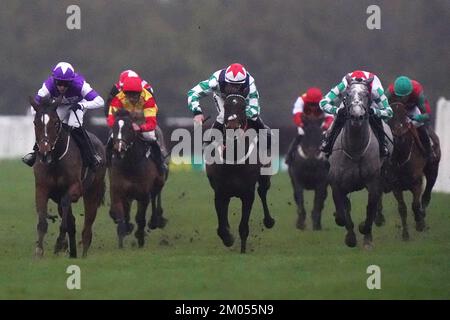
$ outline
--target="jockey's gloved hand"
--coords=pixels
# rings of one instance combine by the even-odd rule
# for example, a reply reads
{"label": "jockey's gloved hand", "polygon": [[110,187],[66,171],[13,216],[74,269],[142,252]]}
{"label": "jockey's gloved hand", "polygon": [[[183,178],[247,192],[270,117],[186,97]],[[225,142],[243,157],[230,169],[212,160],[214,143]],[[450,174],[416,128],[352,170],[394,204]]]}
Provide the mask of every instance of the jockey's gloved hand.
{"label": "jockey's gloved hand", "polygon": [[205,121],[204,118],[203,114],[201,113],[194,113],[194,118],[193,118],[195,123],[201,124]]}
{"label": "jockey's gloved hand", "polygon": [[373,109],[375,108],[370,107],[369,110],[369,115],[372,116],[376,114],[375,110]]}
{"label": "jockey's gloved hand", "polygon": [[137,132],[141,131],[141,129],[139,125],[135,123],[132,123],[133,130]]}
{"label": "jockey's gloved hand", "polygon": [[76,104],[72,104],[70,107],[70,109],[74,112],[76,112],[78,110],[82,110],[83,112],[84,107],[80,104],[78,103],[74,103]]}

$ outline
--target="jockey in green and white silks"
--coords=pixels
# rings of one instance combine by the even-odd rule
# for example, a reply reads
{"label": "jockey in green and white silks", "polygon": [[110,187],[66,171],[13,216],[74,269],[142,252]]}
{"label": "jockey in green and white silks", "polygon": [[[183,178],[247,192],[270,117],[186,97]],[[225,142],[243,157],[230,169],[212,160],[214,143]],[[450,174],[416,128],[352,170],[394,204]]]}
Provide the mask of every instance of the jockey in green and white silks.
{"label": "jockey in green and white silks", "polygon": [[347,74],[340,83],[331,89],[320,102],[320,108],[325,112],[330,114],[337,115],[330,131],[327,135],[322,146],[322,150],[325,154],[330,155],[333,147],[334,142],[345,123],[345,109],[342,104],[342,96],[349,84],[347,79],[351,79],[356,81],[371,80],[368,88],[371,94],[371,99],[372,103],[368,112],[373,116],[369,117],[370,124],[376,135],[380,146],[380,154],[383,158],[388,155],[388,151],[385,140],[385,136],[381,119],[386,121],[392,117],[393,113],[386,96],[380,80],[375,74],[365,71],[358,70]]}
{"label": "jockey in green and white silks", "polygon": [[228,94],[239,94],[245,97],[247,103],[246,112],[247,118],[256,122],[260,112],[259,95],[254,79],[241,64],[235,63],[228,67],[214,72],[209,79],[200,82],[188,92],[188,106],[190,110],[194,115],[196,121],[203,121],[203,112],[200,106],[200,99],[212,93],[218,113],[219,113],[215,121],[222,125],[224,121],[224,100]]}

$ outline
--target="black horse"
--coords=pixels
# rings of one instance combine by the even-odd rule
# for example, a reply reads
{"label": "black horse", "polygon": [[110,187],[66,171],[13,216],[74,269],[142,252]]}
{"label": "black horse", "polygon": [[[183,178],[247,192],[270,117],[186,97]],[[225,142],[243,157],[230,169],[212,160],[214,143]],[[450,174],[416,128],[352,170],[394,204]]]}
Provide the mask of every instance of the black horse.
{"label": "black horse", "polygon": [[[69,247],[70,257],[77,257],[75,218],[72,212],[71,202],[77,202],[81,196],[84,202],[84,227],[82,233],[83,256],[86,256],[92,240],[92,226],[96,217],[98,207],[102,204],[105,191],[105,179],[106,168],[101,166],[94,170],[84,167],[80,151],[70,133],[70,128],[61,122],[56,111],[61,102],[62,96],[56,100],[44,99],[38,104],[30,96],[30,103],[36,112],[34,119],[34,127],[38,149],[37,154],[37,159],[33,167],[35,177],[36,193],[36,207],[38,215],[38,239],[35,253],[36,257],[42,257],[44,251],[43,246],[43,240],[48,228],[47,217],[48,200],[52,199],[58,206],[58,212],[62,219],[60,227],[60,233],[55,245],[54,253],[62,251]],[[105,154],[103,145],[95,135],[88,133],[97,153],[101,156],[104,164]],[[65,240],[67,233],[69,241]]]}
{"label": "black horse", "polygon": [[[228,206],[232,197],[239,197],[242,203],[242,213],[239,228],[241,243],[241,253],[246,253],[246,243],[249,232],[249,219],[255,196],[255,188],[258,181],[258,193],[261,199],[264,210],[264,225],[268,228],[272,228],[275,222],[269,212],[266,199],[267,193],[270,187],[270,175],[261,175],[261,161],[243,161],[244,158],[248,160],[257,154],[257,134],[249,138],[246,133],[249,128],[245,112],[246,103],[244,96],[233,94],[224,99],[224,132],[220,134],[225,138],[220,142],[215,141],[211,144],[214,149],[216,162],[206,163],[206,172],[211,186],[215,193],[215,207],[218,218],[218,227],[217,232],[226,247],[233,246],[234,238],[229,230],[228,213]],[[238,145],[244,146],[242,156],[237,152],[226,152],[232,148],[240,149]]]}
{"label": "black horse", "polygon": [[[142,140],[141,136],[133,128],[133,124],[136,120],[127,110],[119,110],[115,115],[115,121],[112,132],[113,155],[109,170],[111,203],[110,215],[117,224],[117,230],[119,243],[119,247],[123,248],[123,240],[126,235],[131,233],[133,229],[133,225],[130,221],[130,209],[132,200],[136,200],[138,204],[138,210],[136,216],[136,221],[138,228],[135,234],[139,247],[143,246],[144,242],[146,219],[146,210],[151,200],[152,210],[152,214],[151,219],[148,225],[150,229],[160,228],[164,228],[167,221],[163,216],[163,211],[161,203],[161,192],[166,180],[167,176],[159,172],[154,161],[150,155],[151,149],[146,141]],[[160,143],[163,143],[162,136]]]}
{"label": "black horse", "polygon": [[298,216],[296,226],[301,230],[305,229],[305,225],[306,213],[304,205],[304,190],[314,190],[315,194],[314,199],[314,206],[312,212],[313,230],[321,230],[321,215],[327,195],[328,177],[329,163],[320,150],[323,135],[321,127],[323,121],[323,117],[320,118],[303,114],[304,132],[300,142],[296,147],[289,165],[288,170],[294,191],[294,197],[297,207],[297,212]]}

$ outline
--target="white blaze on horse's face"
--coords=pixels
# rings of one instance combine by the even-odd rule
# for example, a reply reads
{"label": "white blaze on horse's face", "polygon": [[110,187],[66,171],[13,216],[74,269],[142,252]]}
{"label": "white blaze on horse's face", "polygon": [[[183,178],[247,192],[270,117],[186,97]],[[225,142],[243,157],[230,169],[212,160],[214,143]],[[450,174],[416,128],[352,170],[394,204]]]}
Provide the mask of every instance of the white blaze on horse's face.
{"label": "white blaze on horse's face", "polygon": [[351,98],[352,96],[350,114],[353,116],[357,117],[364,116],[366,112],[365,108],[364,107],[364,101],[363,99],[366,94],[367,96],[367,87],[363,84],[354,84],[351,86],[350,93]]}
{"label": "white blaze on horse's face", "polygon": [[50,118],[48,114],[43,114],[41,120],[44,125],[44,136],[46,137],[48,136],[47,127],[48,124],[50,120]]}
{"label": "white blaze on horse's face", "polygon": [[116,138],[121,139],[122,139],[122,129],[124,125],[124,121],[123,120],[119,120],[118,123],[119,129],[118,133],[118,137]]}

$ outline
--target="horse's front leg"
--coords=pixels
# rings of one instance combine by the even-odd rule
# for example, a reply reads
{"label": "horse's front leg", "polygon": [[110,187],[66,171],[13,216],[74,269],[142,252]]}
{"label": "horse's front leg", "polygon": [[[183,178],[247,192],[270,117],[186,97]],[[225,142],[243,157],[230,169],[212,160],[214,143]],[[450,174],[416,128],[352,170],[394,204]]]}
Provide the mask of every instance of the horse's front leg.
{"label": "horse's front leg", "polygon": [[[59,229],[59,235],[56,241],[54,251],[55,254],[58,254],[59,252],[67,250],[68,246],[67,238],[66,235],[67,231],[61,222]],[[58,213],[62,220],[63,217],[63,210],[60,203],[58,203]]]}
{"label": "horse's front leg", "polygon": [[356,236],[354,232],[354,226],[353,222],[351,218],[351,205],[350,201],[347,196],[342,190],[339,186],[332,186],[333,196],[334,204],[335,202],[336,213],[335,222],[340,226],[345,226],[347,231],[346,235],[345,240],[346,245],[350,247],[355,247],[357,242],[356,240]]}
{"label": "horse's front leg", "polygon": [[[145,232],[146,218],[146,212],[148,205],[150,201],[150,196],[147,197],[139,200],[138,203],[138,207],[136,217],[137,230],[135,233],[135,237],[136,237],[138,241],[138,245],[140,248],[143,247],[144,243]],[[155,210],[153,202],[154,202],[153,195],[152,198],[152,211],[154,211]]]}
{"label": "horse's front leg", "polygon": [[403,193],[402,191],[398,189],[394,189],[393,192],[398,204],[398,211],[401,219],[402,225],[402,239],[405,241],[409,240],[409,235],[407,223],[407,207],[403,197]]}
{"label": "horse's front leg", "polygon": [[425,229],[425,211],[422,206],[421,200],[422,188],[422,179],[420,179],[420,182],[415,184],[411,190],[413,195],[412,210],[413,210],[416,224],[416,230],[420,232],[424,231]]}
{"label": "horse's front leg", "polygon": [[36,194],[35,192],[36,209],[38,216],[37,230],[38,234],[38,238],[35,250],[35,256],[38,258],[42,257],[44,252],[43,245],[43,240],[48,228],[47,216],[48,194],[47,189],[41,188],[36,184]]}
{"label": "horse's front leg", "polygon": [[267,201],[267,194],[270,187],[270,176],[268,175],[260,175],[258,182],[258,186],[257,190],[263,206],[264,215],[264,219],[263,221],[266,228],[271,228],[275,225],[275,221],[271,216],[268,208]]}
{"label": "horse's front leg", "polygon": [[123,240],[127,233],[127,226],[125,218],[124,204],[127,200],[122,197],[112,195],[116,193],[117,192],[112,192],[111,207],[110,211],[115,220],[117,224],[118,244],[119,248],[123,248]]}
{"label": "horse's front leg", "polygon": [[377,207],[376,216],[374,221],[376,226],[381,226],[385,224],[385,218],[383,214],[383,202],[382,204],[383,196],[383,192],[381,192]]}
{"label": "horse's front leg", "polygon": [[228,214],[228,210],[230,199],[230,197],[224,195],[220,192],[216,191],[215,194],[215,207],[218,218],[218,227],[217,232],[218,236],[222,239],[224,246],[231,247],[234,243],[234,238],[229,230]]}
{"label": "horse's front leg", "polygon": [[75,223],[75,219],[73,215],[71,206],[72,200],[70,193],[66,193],[61,199],[60,204],[62,212],[62,223],[61,221],[63,232],[64,230],[68,233],[69,239],[69,255],[72,259],[77,257],[76,230]]}
{"label": "horse's front leg", "polygon": [[249,233],[249,219],[251,212],[251,211],[255,196],[254,191],[250,192],[249,192],[242,197],[241,196],[242,206],[242,212],[241,219],[239,227],[239,232],[241,240],[241,253],[245,253],[246,251],[246,243]]}
{"label": "horse's front leg", "polygon": [[305,221],[306,219],[306,211],[304,205],[304,189],[302,184],[297,182],[295,182],[293,188],[294,186],[294,198],[296,203],[297,209],[297,218],[296,227],[301,230],[304,230],[306,227]]}
{"label": "horse's front leg", "polygon": [[320,230],[322,229],[321,224],[321,214],[324,207],[324,203],[327,196],[327,184],[321,184],[321,185],[317,187],[315,191],[314,202],[314,206],[312,212],[313,230]]}
{"label": "horse's front leg", "polygon": [[381,186],[377,178],[376,181],[372,182],[368,185],[368,202],[366,212],[366,220],[359,225],[359,230],[364,236],[364,247],[369,250],[372,246],[372,226],[376,216],[379,203],[382,191],[381,190]]}

